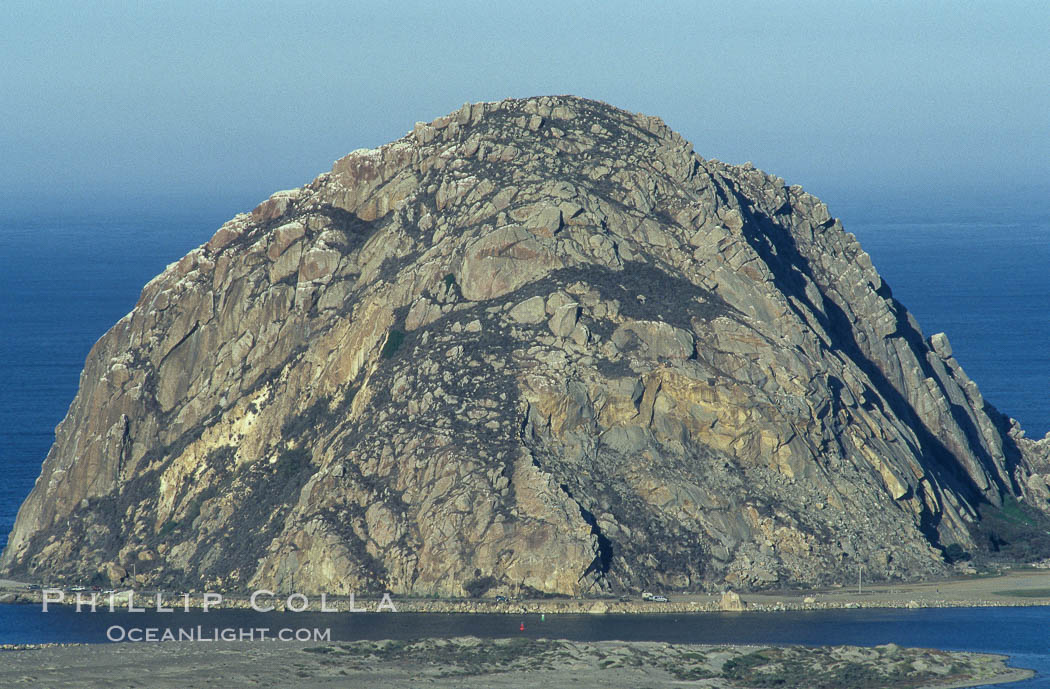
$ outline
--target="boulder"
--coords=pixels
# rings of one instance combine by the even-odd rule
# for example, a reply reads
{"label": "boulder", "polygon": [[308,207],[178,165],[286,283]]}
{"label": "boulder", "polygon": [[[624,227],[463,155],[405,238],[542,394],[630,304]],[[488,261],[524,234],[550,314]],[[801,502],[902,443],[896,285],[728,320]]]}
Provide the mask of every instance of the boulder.
{"label": "boulder", "polygon": [[736,592],[732,591],[727,591],[722,594],[720,601],[720,609],[724,611],[741,611],[746,609],[746,604]]}
{"label": "boulder", "polygon": [[543,297],[539,296],[534,296],[515,305],[509,313],[509,317],[516,322],[524,324],[536,324],[541,322],[546,319],[545,304]]}
{"label": "boulder", "polygon": [[565,338],[571,335],[576,326],[580,310],[579,304],[573,302],[559,307],[549,321],[549,327],[555,336]]}
{"label": "boulder", "polygon": [[629,321],[618,327],[611,337],[611,341],[623,352],[633,348],[640,343],[643,354],[653,358],[688,359],[693,356],[695,348],[693,335],[683,329],[674,327],[667,323],[651,321]]}

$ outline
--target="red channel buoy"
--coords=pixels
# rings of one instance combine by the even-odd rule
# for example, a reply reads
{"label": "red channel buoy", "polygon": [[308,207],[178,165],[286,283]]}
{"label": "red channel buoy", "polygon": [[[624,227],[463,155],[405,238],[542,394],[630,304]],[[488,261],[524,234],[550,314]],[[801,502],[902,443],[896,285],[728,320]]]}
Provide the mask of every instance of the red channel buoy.
{"label": "red channel buoy", "polygon": [[525,631],[525,627],[523,621],[520,625],[519,630],[520,631]]}

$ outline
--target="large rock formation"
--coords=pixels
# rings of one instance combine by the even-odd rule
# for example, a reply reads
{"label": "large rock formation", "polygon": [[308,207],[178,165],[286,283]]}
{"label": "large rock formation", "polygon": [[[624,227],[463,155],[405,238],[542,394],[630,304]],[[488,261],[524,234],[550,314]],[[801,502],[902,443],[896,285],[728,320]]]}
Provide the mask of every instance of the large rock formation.
{"label": "large rock formation", "polygon": [[470,104],[376,150],[356,150],[305,187],[280,193],[230,223],[147,285],[136,307],[94,345],[78,392],[9,540],[1,565],[9,575],[121,579],[132,573],[151,585],[341,592],[384,589],[405,594],[579,593],[656,586],[670,589],[824,583],[854,576],[859,563],[870,577],[907,578],[942,572],[948,545],[972,551],[981,507],[1047,506],[1045,443],[1033,443],[983,401],[941,334],[926,340],[859,246],[816,198],[752,167],[702,159],[660,120],[569,96]]}

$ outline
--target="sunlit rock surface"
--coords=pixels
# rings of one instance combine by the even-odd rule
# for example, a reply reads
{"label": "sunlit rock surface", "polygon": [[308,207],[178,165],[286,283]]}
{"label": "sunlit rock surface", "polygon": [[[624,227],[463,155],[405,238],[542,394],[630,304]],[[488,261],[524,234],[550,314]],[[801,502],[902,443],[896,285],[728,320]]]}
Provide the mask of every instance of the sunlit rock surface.
{"label": "sunlit rock surface", "polygon": [[868,256],[818,199],[761,170],[701,158],[660,120],[569,96],[466,105],[376,150],[355,151],[303,188],[277,193],[249,214],[240,214],[146,286],[136,307],[95,345],[35,488],[23,506],[1,563],[8,575],[123,581],[132,576],[149,585],[342,592],[384,590],[405,594],[477,595],[764,587],[851,580],[859,564],[872,579],[912,578],[946,571],[945,548],[980,551],[979,508],[1021,503],[1046,507],[1047,442],[1033,443],[985,402],[940,333],[927,340],[875,271]]}

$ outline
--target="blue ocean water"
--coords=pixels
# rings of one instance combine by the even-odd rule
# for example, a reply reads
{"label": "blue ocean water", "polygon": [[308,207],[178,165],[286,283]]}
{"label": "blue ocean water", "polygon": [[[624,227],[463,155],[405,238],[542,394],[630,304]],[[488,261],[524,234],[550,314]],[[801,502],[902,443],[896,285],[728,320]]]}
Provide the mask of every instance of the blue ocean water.
{"label": "blue ocean water", "polygon": [[909,218],[844,221],[847,230],[853,232],[894,294],[916,317],[926,336],[945,331],[958,360],[985,397],[1002,412],[1018,420],[1030,438],[1041,438],[1050,431],[1050,215],[1018,217],[997,210],[988,217],[964,216],[950,222]]}
{"label": "blue ocean water", "polygon": [[143,286],[166,266],[208,239],[220,223],[213,210],[159,217],[70,219],[0,219],[0,236],[5,248],[0,260],[0,420],[0,549],[5,545],[18,508],[31,489],[54,438],[54,428],[64,416],[76,392],[85,359],[93,343],[134,306]]}
{"label": "blue ocean water", "polygon": [[[4,546],[18,508],[31,488],[53,439],[53,429],[64,415],[76,391],[80,371],[91,345],[134,305],[143,285],[170,263],[208,239],[225,215],[212,211],[156,214],[150,217],[0,220],[0,235],[7,249],[0,257],[0,358],[4,383],[0,387],[0,466],[5,480],[0,483],[0,549]],[[899,218],[862,208],[842,214],[846,229],[856,234],[897,297],[915,314],[927,335],[947,331],[959,361],[991,402],[1018,420],[1033,438],[1050,430],[1050,215],[1017,218],[998,209],[954,213],[949,222],[937,211],[929,219]]]}
{"label": "blue ocean water", "polygon": [[[259,613],[249,610],[223,610],[159,613],[146,602],[146,612],[132,613],[125,610],[77,613],[70,605],[42,612],[39,605],[0,605],[0,643],[103,643],[131,630],[156,629],[158,638],[168,629],[177,637],[179,630],[192,630],[201,639],[217,638],[226,630],[265,630],[270,640],[281,630],[328,630],[330,641],[432,638],[445,638],[470,635],[485,638],[554,638],[587,641],[612,640],[707,644],[879,645],[892,642],[905,646],[1011,655],[1011,665],[1037,670],[1039,676],[1010,686],[1020,689],[1050,688],[1050,648],[1045,631],[1050,620],[1050,610],[1040,607],[992,608],[867,609],[766,613],[720,613],[641,615],[566,615],[456,614],[370,612],[358,613]],[[254,631],[257,639],[264,632]]]}

